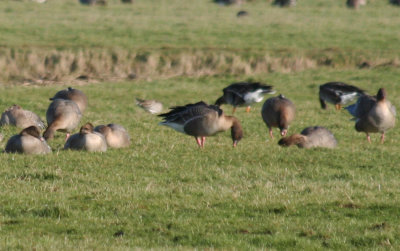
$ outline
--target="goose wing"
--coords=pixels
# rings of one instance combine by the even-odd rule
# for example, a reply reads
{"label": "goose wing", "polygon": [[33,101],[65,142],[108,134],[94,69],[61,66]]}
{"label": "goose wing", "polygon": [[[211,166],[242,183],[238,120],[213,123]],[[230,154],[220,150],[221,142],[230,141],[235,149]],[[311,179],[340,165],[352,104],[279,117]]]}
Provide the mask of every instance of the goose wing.
{"label": "goose wing", "polygon": [[348,110],[351,115],[357,118],[360,118],[368,114],[368,113],[373,107],[376,103],[377,102],[375,97],[368,95],[362,95],[357,101],[356,103],[345,108],[347,110]]}

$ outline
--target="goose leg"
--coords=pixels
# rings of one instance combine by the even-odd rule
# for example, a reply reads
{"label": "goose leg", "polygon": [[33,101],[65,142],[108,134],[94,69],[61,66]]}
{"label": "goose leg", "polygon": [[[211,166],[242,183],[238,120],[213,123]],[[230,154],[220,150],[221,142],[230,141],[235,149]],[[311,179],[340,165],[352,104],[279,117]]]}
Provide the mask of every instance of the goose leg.
{"label": "goose leg", "polygon": [[233,107],[232,115],[233,114],[234,114],[236,110],[236,107]]}
{"label": "goose leg", "polygon": [[196,141],[200,148],[202,147],[202,145],[201,138],[199,137],[195,137]]}
{"label": "goose leg", "polygon": [[205,141],[206,137],[204,136],[202,136],[201,139],[201,147],[204,148]]}
{"label": "goose leg", "polygon": [[248,114],[250,111],[251,107],[249,106],[247,106],[246,111]]}
{"label": "goose leg", "polygon": [[67,133],[65,139],[65,143],[67,141],[70,136],[70,133]]}
{"label": "goose leg", "polygon": [[384,131],[381,135],[381,142],[383,145],[385,137],[385,134]]}
{"label": "goose leg", "polygon": [[371,143],[371,139],[369,133],[366,133],[367,139],[368,142]]}
{"label": "goose leg", "polygon": [[335,106],[336,110],[340,110],[341,109],[341,105],[339,104],[335,104]]}
{"label": "goose leg", "polygon": [[272,133],[272,129],[273,128],[269,127],[269,134],[272,139],[274,138]]}

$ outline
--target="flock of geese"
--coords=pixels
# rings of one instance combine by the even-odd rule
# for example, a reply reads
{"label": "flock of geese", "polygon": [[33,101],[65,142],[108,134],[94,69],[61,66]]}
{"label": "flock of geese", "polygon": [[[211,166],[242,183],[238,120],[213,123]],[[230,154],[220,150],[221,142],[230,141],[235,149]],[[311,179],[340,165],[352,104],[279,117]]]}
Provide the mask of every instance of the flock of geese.
{"label": "flock of geese", "polygon": [[[51,149],[47,142],[54,138],[56,131],[66,132],[64,149],[95,151],[105,152],[108,147],[117,148],[128,147],[130,144],[130,137],[126,129],[122,126],[117,124],[99,125],[95,127],[90,123],[87,123],[81,127],[79,133],[72,135],[69,134],[78,127],[84,111],[86,110],[88,104],[87,97],[82,91],[69,87],[68,89],[57,92],[54,97],[50,98],[51,102],[46,113],[47,129],[39,116],[32,112],[24,109],[18,105],[14,105],[5,110],[0,119],[0,125],[13,125],[24,129],[18,134],[13,136],[8,140],[4,152],[11,153],[40,154],[50,153]],[[46,129],[41,137],[41,129]]]}
{"label": "flock of geese", "polygon": [[[123,126],[116,124],[101,125],[94,127],[91,123],[87,123],[81,127],[79,133],[69,135],[77,127],[88,104],[86,95],[82,91],[69,87],[68,89],[57,92],[52,98],[46,113],[47,127],[36,113],[22,109],[19,105],[14,105],[7,109],[1,116],[0,125],[12,125],[23,128],[20,133],[11,137],[6,144],[5,151],[11,153],[42,154],[51,152],[51,148],[46,142],[52,139],[57,131],[66,132],[64,149],[95,151],[105,152],[108,147],[117,148],[128,147],[130,143],[130,137],[127,131]],[[162,103],[154,100],[145,100],[137,99],[137,104],[148,112],[159,115],[163,120],[160,124],[170,127],[177,131],[194,137],[199,147],[203,148],[207,137],[230,129],[234,148],[243,137],[243,129],[239,119],[233,116],[226,115],[220,107],[224,104],[232,105],[234,114],[237,107],[246,106],[246,111],[250,112],[251,104],[261,102],[266,94],[274,94],[272,87],[258,82],[238,82],[230,85],[223,89],[223,95],[217,99],[214,105],[209,105],[202,101],[192,104],[172,107],[169,112],[160,114],[163,108]],[[366,133],[368,142],[372,142],[369,133],[381,133],[381,143],[384,143],[385,132],[394,127],[396,113],[395,108],[386,97],[386,92],[384,88],[380,88],[375,96],[368,95],[365,91],[357,87],[340,82],[330,82],[320,86],[319,95],[321,108],[326,109],[328,103],[334,104],[337,110],[357,98],[357,102],[344,108],[354,117],[356,131]],[[306,127],[300,134],[286,136],[290,125],[294,120],[296,111],[293,102],[281,94],[265,101],[261,111],[262,118],[269,130],[269,136],[273,138],[272,128],[279,128],[282,137],[277,144],[284,146],[296,145],[301,148],[321,147],[332,148],[337,147],[337,141],[332,133],[326,128],[319,126]],[[40,129],[45,129],[42,138]],[[3,137],[0,133],[0,141]]]}

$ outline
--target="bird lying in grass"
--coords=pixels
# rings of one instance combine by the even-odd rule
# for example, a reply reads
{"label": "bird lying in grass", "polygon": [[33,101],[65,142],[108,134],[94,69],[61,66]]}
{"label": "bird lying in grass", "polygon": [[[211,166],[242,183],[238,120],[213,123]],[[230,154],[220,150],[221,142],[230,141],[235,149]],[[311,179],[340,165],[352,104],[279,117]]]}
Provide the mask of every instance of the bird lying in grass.
{"label": "bird lying in grass", "polygon": [[15,135],[10,138],[7,143],[5,149],[6,152],[11,153],[38,154],[46,154],[51,152],[50,148],[46,142],[40,134],[40,129],[35,126],[29,126],[21,131],[18,135]]}
{"label": "bird lying in grass", "polygon": [[27,110],[24,110],[21,106],[17,105],[13,105],[5,110],[2,114],[1,116],[0,123],[1,126],[6,125],[12,125],[21,128],[26,128],[30,126],[35,126],[41,129],[44,129],[45,127],[44,123],[39,116],[32,112]]}
{"label": "bird lying in grass", "polygon": [[337,141],[334,136],[330,131],[323,127],[317,126],[312,127],[308,127],[303,130],[300,134],[294,134],[288,137],[283,138],[277,143],[282,146],[287,146],[296,145],[300,148],[307,148],[318,147],[333,148],[337,146]]}
{"label": "bird lying in grass", "polygon": [[85,125],[80,128],[80,132],[71,136],[67,141],[64,146],[64,149],[81,150],[85,150],[91,152],[105,152],[107,149],[107,144],[105,139],[103,135],[97,132],[94,132],[92,123],[86,123]]}

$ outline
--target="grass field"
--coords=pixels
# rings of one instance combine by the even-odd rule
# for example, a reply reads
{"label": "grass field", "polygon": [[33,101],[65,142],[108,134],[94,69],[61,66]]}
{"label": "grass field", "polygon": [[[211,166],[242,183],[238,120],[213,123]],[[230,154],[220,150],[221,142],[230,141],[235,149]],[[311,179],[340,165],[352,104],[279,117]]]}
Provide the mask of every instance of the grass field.
{"label": "grass field", "polygon": [[[0,153],[0,250],[62,250],[195,249],[225,249],[318,250],[323,249],[350,250],[354,249],[369,250],[400,249],[400,198],[399,171],[400,133],[397,127],[388,132],[385,144],[379,144],[379,134],[372,135],[372,144],[368,144],[364,134],[355,131],[354,122],[346,111],[335,111],[332,105],[325,111],[320,109],[317,95],[319,85],[329,81],[338,80],[359,86],[374,95],[379,87],[385,87],[393,104],[400,108],[398,81],[400,72],[397,62],[399,53],[398,41],[399,9],[376,0],[357,11],[347,10],[340,1],[332,0],[321,1],[303,0],[293,9],[274,8],[264,1],[257,1],[241,6],[222,7],[207,1],[137,1],[132,5],[122,5],[117,1],[110,1],[107,7],[83,7],[73,1],[56,0],[40,5],[25,1],[0,1],[0,45],[4,54],[0,54],[1,79],[8,79],[12,74],[23,79],[27,71],[34,66],[32,58],[22,56],[58,53],[73,57],[74,53],[107,53],[116,51],[122,55],[146,53],[172,56],[188,53],[209,55],[211,50],[218,57],[226,52],[239,56],[244,63],[266,53],[279,59],[313,58],[318,61],[331,56],[333,63],[288,70],[278,67],[270,71],[243,71],[231,72],[225,69],[235,65],[228,60],[217,71],[193,70],[193,74],[157,71],[148,60],[140,67],[150,67],[139,80],[121,82],[107,81],[77,85],[59,78],[56,85],[21,85],[10,80],[0,83],[0,110],[16,103],[39,114],[44,120],[50,97],[57,91],[71,85],[85,92],[89,99],[89,106],[80,124],[120,123],[132,134],[131,148],[100,153],[62,151],[64,135],[60,132],[50,143],[54,153],[44,156],[29,156]],[[289,130],[290,135],[312,125],[325,126],[334,133],[339,143],[336,149],[314,149],[282,148],[277,145],[278,131],[274,131],[275,139],[271,140],[260,114],[262,103],[254,105],[249,115],[241,108],[235,113],[244,127],[244,137],[236,148],[232,148],[229,131],[207,139],[205,149],[199,149],[193,138],[159,125],[160,119],[135,106],[134,97],[159,99],[167,107],[203,100],[211,104],[220,96],[224,87],[232,82],[245,79],[262,80],[296,103],[297,116]],[[4,150],[6,139],[20,130],[13,127],[1,127],[0,132],[7,138],[0,143],[0,150]],[[371,62],[373,67],[361,69],[345,63],[353,58]],[[234,17],[239,9],[247,9],[251,15],[243,19]],[[224,112],[230,114],[233,108],[223,105]],[[97,59],[107,70],[114,67]],[[17,60],[27,63],[19,70]],[[122,62],[131,63],[128,56]]]}

